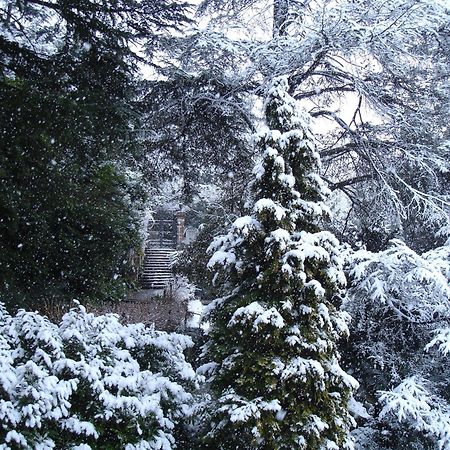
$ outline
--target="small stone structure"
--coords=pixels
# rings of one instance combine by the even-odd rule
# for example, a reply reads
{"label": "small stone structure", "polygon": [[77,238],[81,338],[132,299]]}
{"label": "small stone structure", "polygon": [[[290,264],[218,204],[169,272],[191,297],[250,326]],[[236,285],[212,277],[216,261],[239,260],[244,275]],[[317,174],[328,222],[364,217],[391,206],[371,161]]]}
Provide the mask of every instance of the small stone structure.
{"label": "small stone structure", "polygon": [[179,210],[176,214],[176,240],[177,246],[180,246],[184,239],[185,229],[185,224],[186,216],[184,212]]}

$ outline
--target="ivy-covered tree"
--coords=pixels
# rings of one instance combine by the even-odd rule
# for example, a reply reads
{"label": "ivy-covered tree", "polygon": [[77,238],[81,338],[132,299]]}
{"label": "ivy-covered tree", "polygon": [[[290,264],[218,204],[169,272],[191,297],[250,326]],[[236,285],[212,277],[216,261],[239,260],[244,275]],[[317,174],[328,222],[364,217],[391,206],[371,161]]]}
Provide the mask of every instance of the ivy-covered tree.
{"label": "ivy-covered tree", "polygon": [[335,237],[327,231],[321,231],[321,220],[329,214],[324,202],[327,190],[318,174],[320,161],[309,130],[308,117],[288,93],[288,82],[284,76],[274,80],[268,94],[265,110],[268,128],[258,135],[257,142],[263,153],[262,160],[254,169],[255,180],[251,183],[252,198],[248,215],[238,218],[232,225],[227,235],[216,237],[210,248],[214,253],[209,263],[210,268],[219,268],[215,280],[220,282],[223,296],[212,303],[207,315],[211,328],[204,352],[209,362],[201,368],[208,377],[214,399],[210,415],[205,420],[203,446],[209,449],[344,449],[353,447],[348,434],[352,421],[347,409],[348,400],[357,382],[340,368],[337,341],[348,334],[345,315],[338,309],[339,292],[345,283]]}

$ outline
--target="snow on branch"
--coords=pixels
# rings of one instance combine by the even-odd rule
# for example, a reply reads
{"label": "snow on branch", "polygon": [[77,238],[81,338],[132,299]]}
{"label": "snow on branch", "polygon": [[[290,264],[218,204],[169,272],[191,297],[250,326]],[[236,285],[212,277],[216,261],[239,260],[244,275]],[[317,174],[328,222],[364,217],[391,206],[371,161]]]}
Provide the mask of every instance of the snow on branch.
{"label": "snow on branch", "polygon": [[392,240],[389,248],[376,254],[362,249],[351,254],[350,270],[349,274],[353,281],[349,295],[355,299],[369,296],[379,308],[390,311],[399,320],[405,320],[411,323],[424,324],[450,320],[450,287],[448,281],[448,275],[450,271],[450,260],[447,253],[442,249],[438,249],[419,255],[399,240]]}
{"label": "snow on branch", "polygon": [[437,442],[439,450],[450,449],[450,411],[446,402],[429,392],[424,382],[425,381],[413,376],[405,379],[391,391],[380,391],[379,401],[384,406],[380,414],[380,418],[393,416],[400,422],[404,422],[417,431],[424,432],[434,438]]}

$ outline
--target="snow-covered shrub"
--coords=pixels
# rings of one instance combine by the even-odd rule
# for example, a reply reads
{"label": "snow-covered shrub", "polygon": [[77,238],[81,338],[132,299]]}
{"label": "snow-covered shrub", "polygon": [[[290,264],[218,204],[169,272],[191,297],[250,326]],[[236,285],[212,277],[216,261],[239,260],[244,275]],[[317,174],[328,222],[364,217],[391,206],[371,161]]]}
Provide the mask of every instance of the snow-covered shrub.
{"label": "snow-covered shrub", "polygon": [[352,316],[353,321],[350,345],[346,353],[348,362],[360,384],[359,399],[367,406],[372,418],[357,433],[360,449],[392,449],[401,448],[422,449],[450,449],[450,370],[445,358],[450,349],[450,285],[450,247],[441,247],[420,255],[413,251],[401,241],[395,240],[387,250],[376,253],[361,250],[348,253],[348,266],[350,285],[345,306]]}
{"label": "snow-covered shrub", "polygon": [[49,449],[54,448],[103,449],[160,449],[167,450],[177,447],[177,439],[182,440],[182,420],[187,417],[193,402],[191,390],[195,383],[195,373],[182,352],[193,344],[189,337],[157,331],[142,324],[122,325],[114,314],[95,316],[80,306],[65,315],[58,326],[36,313],[21,310],[13,317],[0,306],[0,449]]}

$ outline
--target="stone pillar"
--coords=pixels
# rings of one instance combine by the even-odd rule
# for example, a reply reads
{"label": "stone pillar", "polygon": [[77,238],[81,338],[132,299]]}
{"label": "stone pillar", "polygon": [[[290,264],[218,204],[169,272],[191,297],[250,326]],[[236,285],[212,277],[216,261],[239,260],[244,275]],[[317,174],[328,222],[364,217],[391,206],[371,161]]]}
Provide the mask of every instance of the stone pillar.
{"label": "stone pillar", "polygon": [[186,217],[184,212],[179,210],[176,214],[176,221],[177,225],[176,236],[176,242],[177,246],[181,245],[182,242],[184,238],[185,226],[185,219]]}

